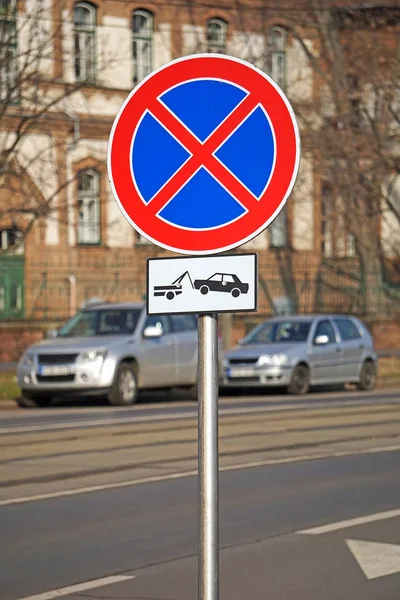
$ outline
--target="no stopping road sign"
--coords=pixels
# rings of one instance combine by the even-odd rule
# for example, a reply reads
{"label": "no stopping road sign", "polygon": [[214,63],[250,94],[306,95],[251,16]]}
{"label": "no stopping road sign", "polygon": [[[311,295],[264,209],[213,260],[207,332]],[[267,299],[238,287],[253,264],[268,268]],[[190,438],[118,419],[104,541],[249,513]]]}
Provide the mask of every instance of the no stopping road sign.
{"label": "no stopping road sign", "polygon": [[131,92],[117,115],[110,136],[108,159],[109,178],[116,199],[125,217],[140,233],[159,246],[185,254],[213,254],[239,246],[260,233],[277,215],[285,203],[293,187],[299,166],[300,148],[298,128],[293,111],[282,90],[262,71],[239,59],[222,55],[207,54],[190,56],[172,62],[152,73]]}

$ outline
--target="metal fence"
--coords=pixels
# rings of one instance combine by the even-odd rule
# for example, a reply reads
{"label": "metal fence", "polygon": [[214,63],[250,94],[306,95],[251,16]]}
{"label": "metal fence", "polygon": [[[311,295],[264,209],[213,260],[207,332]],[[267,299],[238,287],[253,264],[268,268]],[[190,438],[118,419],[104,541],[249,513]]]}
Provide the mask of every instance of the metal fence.
{"label": "metal fence", "polygon": [[[261,266],[259,270],[259,312],[264,316],[275,314],[322,312],[351,313],[362,317],[375,316],[400,317],[400,288],[387,285],[373,273],[361,278],[359,273],[322,264],[296,267],[290,271],[272,267]],[[33,266],[27,269],[25,280],[25,295],[24,318],[31,320],[64,320],[90,299],[97,298],[111,302],[144,301],[146,296],[146,275],[144,266],[127,262],[95,262],[81,264],[72,269],[62,264],[46,264]]]}

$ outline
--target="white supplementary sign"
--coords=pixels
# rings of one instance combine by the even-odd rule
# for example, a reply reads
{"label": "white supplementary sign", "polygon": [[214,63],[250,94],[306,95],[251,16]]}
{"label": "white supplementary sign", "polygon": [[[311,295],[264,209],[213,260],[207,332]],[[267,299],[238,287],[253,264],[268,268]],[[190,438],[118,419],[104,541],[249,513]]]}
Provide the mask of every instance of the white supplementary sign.
{"label": "white supplementary sign", "polygon": [[147,279],[147,308],[148,314],[166,314],[257,311],[257,254],[240,254],[235,255],[197,257],[148,259],[147,266],[148,270]]}

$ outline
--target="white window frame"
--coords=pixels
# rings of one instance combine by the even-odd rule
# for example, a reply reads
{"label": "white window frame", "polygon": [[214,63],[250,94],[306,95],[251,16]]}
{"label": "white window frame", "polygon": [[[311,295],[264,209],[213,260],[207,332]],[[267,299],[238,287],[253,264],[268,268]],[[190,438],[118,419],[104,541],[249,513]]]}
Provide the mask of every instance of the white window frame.
{"label": "white window frame", "polygon": [[[210,18],[207,23],[207,52],[211,53],[226,54],[227,38],[227,31],[228,27],[227,22],[220,18]],[[212,39],[212,34],[218,30],[219,28],[219,39],[216,40]]]}
{"label": "white window frame", "polygon": [[5,99],[9,96],[10,100],[16,101],[19,95],[17,87],[18,69],[17,27],[16,0],[0,0],[0,37],[4,40],[0,44],[0,101]]}
{"label": "white window frame", "polygon": [[[86,82],[95,82],[96,78],[96,7],[92,4],[88,2],[76,2],[74,6],[74,67],[75,77],[77,81]],[[88,12],[90,22],[85,24],[76,22],[75,10],[81,8]]]}
{"label": "white window frame", "polygon": [[[15,254],[23,254],[24,250],[23,238],[23,234],[17,227],[13,226],[8,228],[0,229],[0,252],[6,252],[10,251]],[[13,243],[11,240],[11,234],[13,234],[15,240],[18,240]]]}
{"label": "white window frame", "polygon": [[274,81],[278,84],[281,89],[286,90],[287,62],[287,32],[283,27],[277,26],[270,27],[268,34],[268,71]]}
{"label": "white window frame", "polygon": [[[133,85],[137,85],[141,81],[150,74],[153,69],[154,35],[154,18],[152,13],[146,10],[139,9],[132,12],[132,47],[133,69]],[[135,32],[135,16],[144,19],[144,26]]]}
{"label": "white window frame", "polygon": [[140,246],[151,245],[152,243],[152,242],[142,235],[140,233],[136,232],[136,237],[135,241],[136,245]]}
{"label": "white window frame", "polygon": [[[285,90],[286,86],[287,58],[286,50],[287,42],[287,32],[283,27],[277,26],[273,26],[269,29],[267,41],[268,45],[267,53],[268,57],[268,71],[273,80],[278,84],[281,89]],[[280,213],[268,228],[270,244],[271,248],[286,248],[288,244],[288,221],[287,206],[285,205]]]}
{"label": "white window frame", "polygon": [[[100,202],[100,176],[98,172],[93,169],[84,169],[79,172],[77,177],[78,191],[78,233],[77,237],[79,245],[99,245],[101,241],[101,225]],[[89,175],[92,179],[93,183],[93,189],[89,190],[80,190],[80,181],[85,175]]]}
{"label": "white window frame", "polygon": [[268,228],[269,234],[270,248],[286,248],[288,244],[288,234],[287,211],[287,206],[285,205],[279,214],[270,225]]}
{"label": "white window frame", "polygon": [[355,236],[351,233],[346,233],[346,224],[343,204],[340,202],[340,198],[334,197],[333,192],[328,185],[323,185],[321,191],[321,253],[324,258],[350,258],[356,256],[356,243]]}

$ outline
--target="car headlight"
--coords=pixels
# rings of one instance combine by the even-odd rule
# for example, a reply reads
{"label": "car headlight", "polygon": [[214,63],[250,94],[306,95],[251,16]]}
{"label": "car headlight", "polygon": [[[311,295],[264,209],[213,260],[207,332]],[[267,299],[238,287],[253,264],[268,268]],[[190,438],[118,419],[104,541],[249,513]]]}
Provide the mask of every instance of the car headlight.
{"label": "car headlight", "polygon": [[30,353],[26,353],[23,358],[23,366],[28,367],[33,367],[35,363],[35,357],[34,355]]}
{"label": "car headlight", "polygon": [[78,358],[78,362],[84,362],[103,361],[107,355],[107,351],[103,350],[89,350],[91,351],[84,352],[80,354]]}
{"label": "car headlight", "polygon": [[259,366],[270,365],[276,366],[280,366],[287,363],[288,359],[287,355],[283,354],[276,354],[272,355],[262,355],[259,357],[258,364]]}
{"label": "car headlight", "polygon": [[228,361],[228,359],[224,357],[222,361],[222,364],[224,368],[227,368],[229,364]]}

